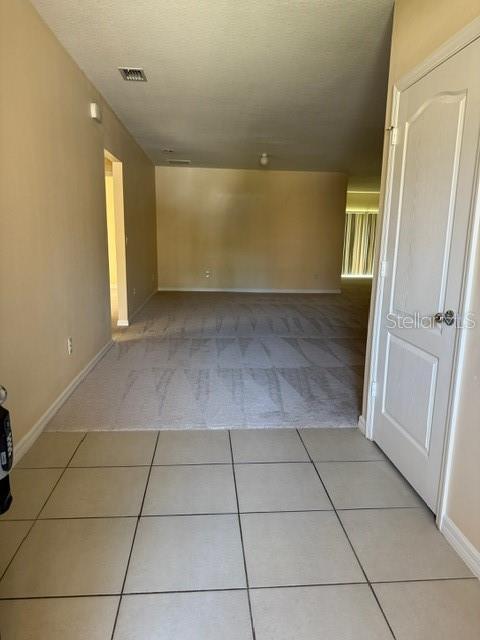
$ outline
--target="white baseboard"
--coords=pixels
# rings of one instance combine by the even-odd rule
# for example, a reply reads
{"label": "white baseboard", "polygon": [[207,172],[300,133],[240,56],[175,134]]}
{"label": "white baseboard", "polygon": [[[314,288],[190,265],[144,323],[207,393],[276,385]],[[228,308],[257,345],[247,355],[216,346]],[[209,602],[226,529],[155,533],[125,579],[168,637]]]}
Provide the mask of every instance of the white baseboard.
{"label": "white baseboard", "polygon": [[156,289],[151,292],[139,307],[133,312],[130,318],[130,324],[140,312],[157,292],[157,290]]}
{"label": "white baseboard", "polygon": [[364,436],[365,434],[366,436],[366,424],[363,415],[360,415],[358,421],[358,428]]}
{"label": "white baseboard", "polygon": [[34,443],[50,420],[82,381],[93,368],[111,347],[114,341],[110,340],[87,364],[75,377],[27,433],[20,440],[15,446],[14,451],[14,459],[15,465],[21,459]]}
{"label": "white baseboard", "polygon": [[444,516],[441,521],[440,526],[440,530],[449,543],[462,559],[475,576],[477,576],[480,580],[480,550],[476,549],[473,545],[453,522],[448,516]]}
{"label": "white baseboard", "polygon": [[341,289],[281,289],[243,288],[215,288],[193,287],[159,287],[158,291],[163,292],[221,292],[244,293],[282,293],[317,294],[321,293],[326,294],[337,294],[341,293]]}
{"label": "white baseboard", "polygon": [[145,306],[149,301],[157,292],[156,288],[152,293],[148,295],[146,299],[140,305],[132,314],[128,320],[117,320],[117,327],[128,327],[139,313]]}

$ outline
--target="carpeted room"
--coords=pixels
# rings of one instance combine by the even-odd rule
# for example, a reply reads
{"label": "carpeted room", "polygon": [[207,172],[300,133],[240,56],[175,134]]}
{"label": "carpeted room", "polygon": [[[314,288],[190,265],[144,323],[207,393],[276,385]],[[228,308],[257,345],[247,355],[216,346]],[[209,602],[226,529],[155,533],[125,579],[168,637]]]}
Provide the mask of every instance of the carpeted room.
{"label": "carpeted room", "polygon": [[130,327],[115,333],[113,346],[55,415],[47,428],[62,431],[156,429],[321,427],[356,427],[361,405],[370,284],[354,280],[345,282],[343,294],[157,293],[140,312]]}
{"label": "carpeted room", "polygon": [[208,169],[156,167],[156,181],[158,290],[132,319],[131,326],[114,330],[113,345],[49,423],[49,430],[78,430],[226,428],[356,427],[360,412],[370,289],[370,278],[341,278],[347,181],[340,173]]}

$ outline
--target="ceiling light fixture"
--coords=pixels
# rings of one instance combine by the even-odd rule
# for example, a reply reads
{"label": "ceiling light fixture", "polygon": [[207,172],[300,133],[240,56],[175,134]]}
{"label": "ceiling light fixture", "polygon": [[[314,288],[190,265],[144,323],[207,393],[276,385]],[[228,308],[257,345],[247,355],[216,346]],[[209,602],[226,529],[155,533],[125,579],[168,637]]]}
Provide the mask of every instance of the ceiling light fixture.
{"label": "ceiling light fixture", "polygon": [[267,153],[263,152],[260,157],[259,161],[261,166],[264,167],[266,167],[269,163],[269,157]]}

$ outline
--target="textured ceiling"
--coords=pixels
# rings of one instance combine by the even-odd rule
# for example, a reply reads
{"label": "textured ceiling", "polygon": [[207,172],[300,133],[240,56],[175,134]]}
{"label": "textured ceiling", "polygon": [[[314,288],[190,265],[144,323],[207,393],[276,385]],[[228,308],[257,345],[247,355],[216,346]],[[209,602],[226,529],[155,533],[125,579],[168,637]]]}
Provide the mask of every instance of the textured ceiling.
{"label": "textured ceiling", "polygon": [[[33,0],[33,4],[71,55],[103,95],[152,160],[161,165],[169,158],[191,159],[193,166],[257,168],[260,152],[270,153],[272,169],[345,171],[350,174],[352,188],[377,188],[379,180],[393,0],[76,0]],[[124,82],[116,68],[120,66],[143,66],[147,75],[148,83]],[[174,153],[164,154],[164,148],[174,149]]]}

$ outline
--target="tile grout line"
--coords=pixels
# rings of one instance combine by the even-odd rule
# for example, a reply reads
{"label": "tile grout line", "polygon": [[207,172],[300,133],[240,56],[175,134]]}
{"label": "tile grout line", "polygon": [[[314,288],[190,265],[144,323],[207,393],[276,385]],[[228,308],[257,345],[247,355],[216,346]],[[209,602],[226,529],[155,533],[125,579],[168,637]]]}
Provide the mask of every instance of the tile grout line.
{"label": "tile grout line", "polygon": [[119,614],[128,573],[136,537],[139,525],[142,515],[143,508],[148,488],[153,465],[158,445],[160,435],[160,431],[158,431],[154,446],[144,491],[137,519],[135,526],[125,570],[125,572],[122,584],[118,603],[111,634],[111,640],[114,640]]}
{"label": "tile grout line", "polygon": [[[116,515],[105,515],[59,516],[37,517],[36,520],[43,521],[85,520],[131,519],[138,518],[138,514],[120,514]],[[220,511],[222,512],[168,513],[142,513],[142,518],[174,518],[208,516],[237,515],[238,511]],[[239,511],[240,515],[252,515],[290,513],[305,513],[332,512],[335,510],[330,507],[315,509],[283,509],[252,511]],[[348,508],[340,508],[336,510],[341,512],[350,511],[418,510],[423,510],[422,506],[393,506],[389,507],[370,507]],[[0,522],[32,522],[32,518],[1,519]]]}
{"label": "tile grout line", "polygon": [[[192,589],[180,590],[154,591],[129,591],[121,593],[116,592],[104,593],[84,593],[29,596],[4,596],[0,597],[0,602],[4,602],[20,600],[50,600],[80,598],[111,597],[151,595],[163,595],[197,593],[238,592],[247,591],[247,587],[233,587],[229,588]],[[250,591],[289,589],[320,588],[350,586],[366,586],[365,581],[359,582],[334,582],[280,585],[263,585],[250,587]],[[435,582],[478,581],[475,575],[470,577],[442,578],[416,579],[381,581],[372,582],[371,585],[381,585],[385,584],[390,585],[402,584]]]}
{"label": "tile grout line", "polygon": [[[21,540],[14,553],[0,577],[0,584],[9,568],[13,562],[24,542],[30,534],[40,515],[65,473],[71,461],[79,448],[87,436],[87,432],[85,432],[83,436],[76,446],[72,454],[63,468],[56,468],[62,470],[57,480],[38,511],[36,517],[31,520],[33,520],[25,535]],[[14,522],[19,520],[11,520],[5,519],[4,522]],[[27,521],[31,519],[26,519]]]}
{"label": "tile grout line", "polygon": [[[216,466],[230,466],[231,462],[203,462],[199,463],[192,462],[188,463],[169,463],[153,464],[152,467],[187,467]],[[263,461],[236,461],[234,465],[265,465],[288,464],[303,464],[308,465],[311,461],[301,460],[289,460],[271,461],[265,460]],[[69,461],[67,469],[89,469],[112,468],[133,468],[138,467],[145,468],[149,468],[150,464],[111,465],[76,465],[72,466]],[[361,463],[384,462],[386,460],[378,459],[364,459],[360,460],[311,460],[315,464],[346,463]],[[55,470],[64,469],[64,467],[58,466],[48,467],[50,466],[37,466],[33,467],[15,467],[14,471],[35,470]],[[262,431],[262,429],[240,429],[237,431]],[[106,433],[102,432],[87,431],[85,435],[89,433]],[[285,428],[284,431],[293,431],[297,429]],[[128,431],[128,433],[135,433],[135,431]],[[161,434],[161,429],[156,433]],[[268,431],[271,429],[267,428],[264,430]],[[119,431],[111,433],[121,433]]]}
{"label": "tile grout line", "polygon": [[247,590],[246,588],[252,636],[252,640],[256,640],[256,635],[255,626],[253,618],[248,573],[244,542],[242,525],[240,511],[238,492],[236,477],[235,466],[231,434],[230,430],[228,430],[228,434],[231,459],[231,466],[233,477],[237,508],[237,512],[240,536],[246,583]]}
{"label": "tile grout line", "polygon": [[341,519],[325,484],[312,458],[298,429],[296,430],[297,434],[313,466],[317,476],[332,506],[333,511],[353,553],[362,572],[369,588],[381,612],[389,630],[394,640],[396,640],[396,637],[388,619],[381,605],[377,595],[372,585],[352,543],[349,537],[345,527]]}

